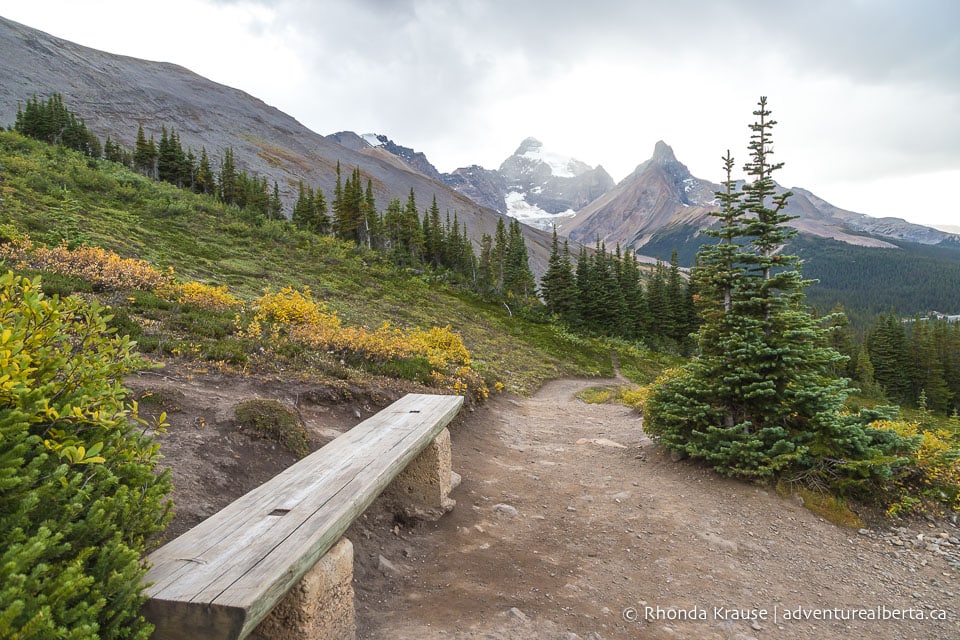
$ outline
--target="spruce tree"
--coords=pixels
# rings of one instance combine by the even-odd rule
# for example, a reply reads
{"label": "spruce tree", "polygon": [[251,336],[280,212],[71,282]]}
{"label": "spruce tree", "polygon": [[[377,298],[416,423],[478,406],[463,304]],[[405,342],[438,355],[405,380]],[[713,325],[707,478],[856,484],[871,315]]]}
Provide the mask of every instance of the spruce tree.
{"label": "spruce tree", "polygon": [[528,254],[519,221],[514,219],[510,226],[505,258],[504,277],[504,291],[523,305],[529,305],[535,301],[535,279],[529,267]]}
{"label": "spruce tree", "polygon": [[571,325],[575,322],[576,306],[576,282],[571,262],[569,256],[569,249],[565,239],[563,252],[560,248],[557,231],[555,225],[553,231],[551,249],[547,270],[541,280],[541,292],[547,311],[556,316],[563,324]]}
{"label": "spruce tree", "polygon": [[238,200],[241,196],[238,183],[239,177],[234,160],[233,148],[229,147],[224,150],[224,153],[219,173],[218,190],[220,200],[227,204],[238,204]]}
{"label": "spruce tree", "polygon": [[[828,346],[827,332],[804,307],[804,288],[809,284],[800,277],[798,258],[777,253],[794,231],[784,225],[790,218],[783,213],[789,193],[774,197],[773,173],[782,165],[771,163],[773,125],[765,98],[761,98],[751,129],[750,160],[744,167],[749,179],[742,200],[722,191],[718,195],[725,210],[721,211],[720,244],[703,249],[699,255],[697,281],[704,322],[697,336],[701,354],[656,389],[646,407],[646,427],[669,449],[703,459],[724,474],[764,479],[790,470],[840,486],[845,480],[855,485],[871,475],[889,473],[889,467],[873,462],[891,447],[894,439],[866,427],[861,419],[841,411],[848,381],[832,373],[843,357]],[[730,154],[724,159],[730,188]]]}

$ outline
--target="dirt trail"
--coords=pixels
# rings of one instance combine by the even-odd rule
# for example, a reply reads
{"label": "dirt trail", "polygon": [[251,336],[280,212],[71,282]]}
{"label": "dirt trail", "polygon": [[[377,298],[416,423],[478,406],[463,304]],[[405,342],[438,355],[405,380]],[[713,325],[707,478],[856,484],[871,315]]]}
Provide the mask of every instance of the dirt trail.
{"label": "dirt trail", "polygon": [[[454,511],[435,523],[394,523],[388,510],[370,511],[348,534],[356,545],[356,587],[360,638],[421,640],[437,638],[533,639],[618,638],[859,638],[959,638],[960,574],[950,554],[910,547],[911,536],[960,536],[951,523],[919,523],[899,536],[908,542],[897,547],[883,532],[842,529],[824,521],[797,502],[746,484],[724,479],[690,462],[673,463],[643,434],[641,417],[627,408],[611,405],[587,405],[573,395],[598,381],[564,380],[550,383],[531,399],[499,398],[478,409],[453,430],[454,467],[463,477]],[[787,620],[790,612],[813,617],[890,616],[946,616],[946,620]],[[767,619],[736,619],[758,614],[766,609]]]}

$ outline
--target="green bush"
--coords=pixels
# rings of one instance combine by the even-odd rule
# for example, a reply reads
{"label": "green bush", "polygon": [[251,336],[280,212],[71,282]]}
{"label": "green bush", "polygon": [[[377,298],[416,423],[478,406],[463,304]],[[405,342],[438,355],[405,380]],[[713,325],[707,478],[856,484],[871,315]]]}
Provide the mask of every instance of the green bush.
{"label": "green bush", "polygon": [[169,479],[165,473],[154,474],[159,448],[136,426],[137,416],[119,380],[137,365],[129,340],[116,337],[107,329],[102,306],[75,298],[45,298],[38,283],[8,273],[0,277],[0,541],[0,637],[28,639],[147,639],[152,629],[139,613],[144,599],[140,585],[146,569],[141,559],[148,540],[164,528],[169,516]]}
{"label": "green bush", "polygon": [[259,437],[276,442],[284,446],[301,458],[306,456],[309,452],[307,433],[303,425],[296,414],[276,400],[262,399],[252,399],[238,404],[235,410],[235,414],[238,425],[242,427],[252,429]]}

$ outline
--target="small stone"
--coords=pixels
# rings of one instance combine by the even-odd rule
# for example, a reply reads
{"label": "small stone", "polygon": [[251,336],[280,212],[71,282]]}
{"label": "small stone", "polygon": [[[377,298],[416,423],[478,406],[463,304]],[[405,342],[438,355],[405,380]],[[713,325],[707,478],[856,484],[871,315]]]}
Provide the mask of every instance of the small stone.
{"label": "small stone", "polygon": [[872,532],[868,529],[862,528],[858,530],[858,534],[863,535],[870,535],[871,533]]}
{"label": "small stone", "polygon": [[519,621],[524,622],[528,621],[528,616],[524,612],[515,607],[508,609],[507,615]]}
{"label": "small stone", "polygon": [[757,620],[753,620],[750,625],[753,630],[758,631],[762,630],[763,628],[759,623]]}
{"label": "small stone", "polygon": [[572,506],[568,506],[566,509],[566,511],[571,512],[576,512],[577,510],[576,508]]}
{"label": "small stone", "polygon": [[385,575],[399,575],[400,571],[396,565],[382,555],[378,555],[378,570],[382,572]]}
{"label": "small stone", "polygon": [[511,505],[503,503],[498,503],[493,506],[492,510],[497,513],[501,513],[510,517],[514,517],[518,515],[518,510]]}

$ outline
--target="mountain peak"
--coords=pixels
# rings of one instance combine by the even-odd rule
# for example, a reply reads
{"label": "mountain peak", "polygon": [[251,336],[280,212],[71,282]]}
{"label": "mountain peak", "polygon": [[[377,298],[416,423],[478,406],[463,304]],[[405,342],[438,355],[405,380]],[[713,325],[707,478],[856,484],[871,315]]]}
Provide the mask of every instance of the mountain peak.
{"label": "mountain peak", "polygon": [[676,157],[671,147],[661,140],[656,143],[652,159],[656,163],[661,165],[670,162],[677,162]]}
{"label": "mountain peak", "polygon": [[522,141],[522,142],[513,155],[518,156],[522,156],[532,151],[542,150],[543,146],[543,143],[534,137],[528,137]]}

